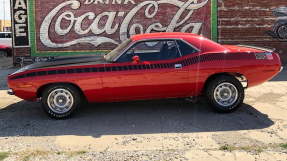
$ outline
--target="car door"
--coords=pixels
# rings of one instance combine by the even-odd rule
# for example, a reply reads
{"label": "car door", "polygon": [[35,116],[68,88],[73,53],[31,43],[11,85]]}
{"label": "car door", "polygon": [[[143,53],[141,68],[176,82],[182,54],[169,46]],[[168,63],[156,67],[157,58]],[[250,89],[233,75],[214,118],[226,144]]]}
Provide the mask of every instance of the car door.
{"label": "car door", "polygon": [[103,88],[101,95],[106,97],[106,101],[120,101],[140,99],[150,98],[150,93],[146,87],[148,83],[145,73],[147,69],[145,63],[141,62],[134,63],[132,59],[133,55],[131,52],[137,44],[136,44],[128,49],[117,59],[115,63],[107,64],[105,65],[105,69],[112,72],[105,72],[102,78]]}
{"label": "car door", "polygon": [[[176,97],[180,97],[187,96],[190,90],[190,78],[188,72],[189,72],[188,68],[184,66],[184,61],[181,56],[179,49],[175,40],[150,40],[148,41],[141,41],[136,43],[117,59],[116,63],[106,65],[106,70],[112,70],[112,68],[116,68],[120,70],[116,72],[107,72],[103,78],[103,83],[104,91],[108,97],[112,96],[114,100],[122,100],[145,99],[159,98]],[[140,60],[132,60],[137,57]]]}
{"label": "car door", "polygon": [[189,70],[187,66],[185,66],[184,60],[181,56],[179,49],[175,40],[161,40],[162,45],[159,54],[158,52],[159,57],[150,57],[152,58],[144,57],[142,59],[140,55],[140,60],[150,65],[150,69],[146,73],[146,78],[149,82],[147,88],[149,88],[150,95],[154,98],[162,98],[179,97],[183,97],[187,96],[190,91],[190,81]]}
{"label": "car door", "polygon": [[131,100],[148,98],[149,96],[149,92],[148,92],[146,87],[148,82],[147,81],[145,73],[146,71],[144,68],[142,63],[136,64],[131,63],[133,62],[127,62],[125,63],[118,63],[108,64],[104,67],[108,71],[113,71],[111,72],[105,72],[105,73],[102,78],[103,88],[101,95],[106,97],[103,99],[106,101],[127,101]]}

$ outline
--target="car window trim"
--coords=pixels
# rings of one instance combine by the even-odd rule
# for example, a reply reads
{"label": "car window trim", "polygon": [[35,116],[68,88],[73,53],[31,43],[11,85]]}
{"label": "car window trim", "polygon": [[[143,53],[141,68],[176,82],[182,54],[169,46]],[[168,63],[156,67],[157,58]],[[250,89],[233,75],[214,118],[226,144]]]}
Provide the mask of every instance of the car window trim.
{"label": "car window trim", "polygon": [[[161,39],[145,39],[137,41],[135,41],[132,45],[131,43],[131,47],[130,45],[127,50],[122,53],[121,54],[115,62],[125,53],[134,46],[140,43],[154,41],[174,41],[174,42],[176,45],[177,47],[176,39],[168,38],[165,38]],[[178,51],[180,55],[179,58],[182,57],[182,56],[179,49],[178,48],[177,46]]]}
{"label": "car window trim", "polygon": [[180,54],[180,58],[181,57],[183,56],[179,47],[177,40],[174,40],[176,44],[178,50]]}
{"label": "car window trim", "polygon": [[139,43],[153,41],[163,41],[172,40],[174,39],[169,39],[165,38],[163,39],[143,39],[138,41],[134,41],[134,42],[130,44],[131,45],[126,48],[128,49],[122,50],[124,51],[120,54],[119,55],[116,59],[116,60],[113,61],[115,62],[125,53],[135,45]]}
{"label": "car window trim", "polygon": [[[151,41],[158,41],[171,40],[175,41],[178,47],[179,49],[179,47],[176,41],[177,40],[183,41],[185,43],[189,45],[196,50],[198,51],[196,52],[200,52],[201,50],[196,47],[185,40],[181,38],[156,38],[154,39],[144,39],[137,41],[132,42],[129,46],[118,55],[113,61],[114,62],[115,62],[127,51],[133,46],[138,43],[142,42]],[[182,57],[181,51],[178,49],[180,53],[181,57]]]}

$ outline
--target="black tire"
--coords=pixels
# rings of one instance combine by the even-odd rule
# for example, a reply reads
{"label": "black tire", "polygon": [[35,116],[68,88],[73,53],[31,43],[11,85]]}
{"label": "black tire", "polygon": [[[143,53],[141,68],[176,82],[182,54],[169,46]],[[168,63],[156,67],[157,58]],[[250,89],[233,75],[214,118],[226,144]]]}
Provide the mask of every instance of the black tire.
{"label": "black tire", "polygon": [[[213,80],[212,80],[207,84],[207,88],[206,89],[205,94],[207,98],[209,103],[213,106],[216,111],[223,113],[227,113],[232,112],[238,109],[242,104],[245,96],[245,92],[241,82],[234,77],[230,76],[226,76],[222,75],[217,77]],[[231,87],[235,87],[237,91],[237,97],[234,97],[233,101],[229,104],[231,105],[224,106],[219,103],[216,100],[215,91],[221,84],[229,84],[234,85]]]}
{"label": "black tire", "polygon": [[287,33],[281,33],[284,31],[282,31],[284,27],[286,31],[287,26],[287,23],[282,23],[284,24],[279,24],[276,28],[276,33],[278,37],[279,38],[285,40],[287,39]]}
{"label": "black tire", "polygon": [[[67,84],[60,84],[56,85],[52,85],[43,90],[42,95],[42,106],[45,112],[52,118],[61,119],[69,117],[73,112],[81,106],[82,98],[80,91],[75,87],[71,85]],[[65,112],[61,112],[61,113],[54,110],[53,109],[48,101],[49,95],[56,90],[61,90],[59,89],[63,89],[70,93],[73,99],[73,103],[71,103],[71,107]]]}

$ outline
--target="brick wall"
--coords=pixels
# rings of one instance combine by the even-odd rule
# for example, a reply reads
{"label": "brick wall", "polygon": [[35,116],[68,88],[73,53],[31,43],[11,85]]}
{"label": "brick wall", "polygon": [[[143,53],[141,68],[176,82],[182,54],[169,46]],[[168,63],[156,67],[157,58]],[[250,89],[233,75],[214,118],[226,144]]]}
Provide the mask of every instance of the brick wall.
{"label": "brick wall", "polygon": [[[275,48],[280,51],[282,61],[286,64],[287,62],[287,41],[279,38],[275,38],[270,35],[270,31],[272,31],[274,25],[278,19],[277,18],[272,11],[279,7],[287,7],[287,0],[276,0],[272,1],[268,0],[219,0],[218,3],[219,41],[220,43],[235,44],[245,44],[265,47]],[[287,18],[286,23],[287,25]]]}
{"label": "brick wall", "polygon": [[[275,16],[272,11],[279,7],[287,7],[287,3],[286,0],[276,0],[272,1],[268,0],[218,0],[218,39],[220,43],[227,44],[243,44],[259,46],[264,47],[276,48],[280,53],[282,61],[287,65],[287,42],[271,34],[272,33],[274,26],[278,21],[278,17]],[[31,50],[26,48],[24,49],[15,49],[15,55],[20,56],[29,56]],[[198,12],[201,14],[196,13],[195,17],[191,17],[191,21],[198,19],[207,19],[202,12]],[[47,14],[44,9],[38,6],[37,8],[40,8],[39,14],[42,15],[37,19],[43,19],[44,13]],[[55,2],[55,7],[60,1],[51,0],[51,2]],[[130,6],[124,6],[128,8],[123,10],[128,12],[129,7]],[[40,5],[39,0],[36,0],[36,5]],[[36,20],[36,25],[39,29],[39,24]],[[75,50],[77,46],[73,46],[72,50]],[[107,7],[109,11],[112,11],[112,8]],[[118,7],[115,9],[123,9],[123,7]],[[37,42],[40,42],[38,37],[36,36]],[[39,34],[39,30],[34,33]],[[41,49],[41,44],[39,44],[39,49]],[[46,7],[46,11],[47,9],[50,7]],[[162,17],[168,17],[167,15]],[[53,31],[51,34],[55,34]],[[64,48],[67,50],[69,48]],[[85,11],[89,11],[88,9]]]}

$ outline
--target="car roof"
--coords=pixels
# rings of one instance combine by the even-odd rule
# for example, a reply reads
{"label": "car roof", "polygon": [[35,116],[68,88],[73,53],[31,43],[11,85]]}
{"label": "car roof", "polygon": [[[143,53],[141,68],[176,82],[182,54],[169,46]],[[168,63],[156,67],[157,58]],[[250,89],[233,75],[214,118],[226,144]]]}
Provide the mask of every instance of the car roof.
{"label": "car roof", "polygon": [[203,52],[223,52],[227,49],[221,45],[209,39],[199,35],[191,33],[172,32],[164,32],[160,33],[155,33],[145,34],[135,35],[131,37],[132,41],[150,40],[155,39],[183,39],[202,51]]}
{"label": "car roof", "polygon": [[176,38],[184,38],[188,36],[188,37],[192,36],[193,37],[201,37],[201,36],[196,34],[190,33],[174,32],[161,32],[159,33],[155,33],[141,34],[132,36],[131,39],[134,41],[150,39],[159,39]]}

